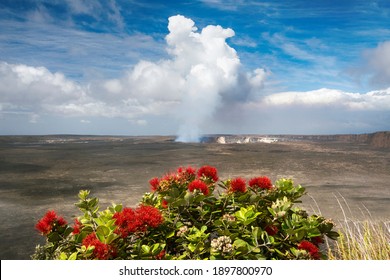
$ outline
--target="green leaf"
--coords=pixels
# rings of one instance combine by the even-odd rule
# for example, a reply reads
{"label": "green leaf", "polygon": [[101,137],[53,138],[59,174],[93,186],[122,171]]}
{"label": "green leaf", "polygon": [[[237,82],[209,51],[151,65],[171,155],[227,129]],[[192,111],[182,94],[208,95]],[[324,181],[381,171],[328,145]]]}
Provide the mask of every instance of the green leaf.
{"label": "green leaf", "polygon": [[241,239],[238,238],[234,241],[233,246],[238,249],[246,248],[248,247],[248,243],[245,241]]}
{"label": "green leaf", "polygon": [[84,226],[81,230],[81,232],[86,233],[86,235],[93,232],[93,227],[91,225],[82,223],[84,224]]}
{"label": "green leaf", "polygon": [[106,236],[110,234],[110,229],[107,227],[103,225],[101,225],[97,227],[96,232],[98,234],[102,234],[100,235]]}
{"label": "green leaf", "polygon": [[88,190],[80,190],[78,196],[81,200],[86,200],[90,193],[90,191]]}
{"label": "green leaf", "polygon": [[142,245],[141,248],[143,254],[149,254],[150,252],[150,247],[146,245]]}
{"label": "green leaf", "polygon": [[250,249],[251,247],[251,252],[254,253],[260,253],[261,252],[260,248],[251,246]]}
{"label": "green leaf", "polygon": [[88,203],[88,207],[91,209],[93,209],[97,206],[98,202],[98,198],[92,198]]}
{"label": "green leaf", "polygon": [[63,234],[65,238],[66,237],[68,236],[73,232],[73,228],[69,227],[67,227]]}
{"label": "green leaf", "polygon": [[193,203],[199,203],[205,199],[206,197],[206,196],[200,193],[197,193],[199,194],[195,196]]}
{"label": "green leaf", "polygon": [[240,195],[237,199],[238,201],[242,203],[242,202],[247,201],[250,197],[251,195],[248,191],[247,193]]}
{"label": "green leaf", "polygon": [[270,212],[272,216],[276,217],[277,215],[275,211],[270,207],[267,207],[268,211]]}
{"label": "green leaf", "polygon": [[254,242],[255,245],[259,244],[258,243],[257,238],[258,240],[259,234],[259,227],[253,227],[252,230],[252,238]]}
{"label": "green leaf", "polygon": [[235,217],[239,220],[241,221],[245,221],[246,219],[246,215],[247,209],[245,208],[241,208],[240,210],[235,213]]}
{"label": "green leaf", "polygon": [[296,236],[297,240],[302,240],[305,236],[306,231],[303,229],[297,229],[296,232]]}
{"label": "green leaf", "polygon": [[75,207],[76,205],[79,209],[83,210],[86,210],[88,207],[88,203],[85,201],[80,201],[79,203],[75,203]]}
{"label": "green leaf", "polygon": [[179,229],[183,226],[185,225],[181,222],[179,220],[175,225],[176,229]]}
{"label": "green leaf", "polygon": [[309,238],[318,237],[316,236],[321,236],[321,232],[316,228],[310,229],[310,232],[307,233],[307,237]]}
{"label": "green leaf", "polygon": [[165,237],[167,239],[175,236],[175,230],[168,232]]}
{"label": "green leaf", "polygon": [[188,249],[192,252],[194,252],[196,250],[197,246],[194,244],[190,243],[189,245],[188,243]]}
{"label": "green leaf", "polygon": [[174,187],[172,188],[170,188],[169,192],[169,196],[174,197],[178,197],[180,194],[179,189],[178,189]]}
{"label": "green leaf", "polygon": [[72,253],[69,257],[68,260],[77,260],[77,258],[78,252],[76,252]]}
{"label": "green leaf", "polygon": [[121,212],[123,207],[122,204],[117,204],[119,205],[114,205],[114,208],[115,212]]}
{"label": "green leaf", "polygon": [[275,248],[274,250],[282,257],[287,257],[288,256],[288,252],[283,253],[283,252]]}
{"label": "green leaf", "polygon": [[112,233],[110,234],[106,237],[105,243],[106,241],[106,244],[109,244],[113,241],[119,237],[117,234]]}
{"label": "green leaf", "polygon": [[48,233],[47,239],[48,237],[48,241],[54,243],[58,242],[62,240],[62,238],[57,232],[53,232],[49,234]]}
{"label": "green leaf", "polygon": [[334,240],[338,238],[340,236],[339,233],[334,231],[331,231],[327,233],[326,232],[326,236]]}
{"label": "green leaf", "polygon": [[95,246],[91,245],[93,246],[87,246],[89,247],[82,246],[82,250],[88,255],[90,255],[94,252]]}
{"label": "green leaf", "polygon": [[176,200],[171,203],[170,204],[171,207],[177,207],[181,206],[186,205],[186,200],[184,199],[180,199]]}
{"label": "green leaf", "polygon": [[102,233],[98,232],[96,232],[96,235],[99,240],[100,241],[104,243],[105,241],[105,237]]}
{"label": "green leaf", "polygon": [[164,249],[165,245],[166,244],[164,244],[157,243],[153,245],[151,251],[152,251],[152,255],[155,255],[153,256],[157,255]]}
{"label": "green leaf", "polygon": [[99,217],[94,219],[95,223],[99,226],[105,225],[106,222],[105,221],[102,217]]}
{"label": "green leaf", "polygon": [[187,191],[184,197],[185,200],[188,204],[192,204],[194,199],[194,197],[193,193],[192,193],[188,191]]}
{"label": "green leaf", "polygon": [[65,252],[61,252],[60,256],[59,257],[60,260],[67,260],[68,258]]}

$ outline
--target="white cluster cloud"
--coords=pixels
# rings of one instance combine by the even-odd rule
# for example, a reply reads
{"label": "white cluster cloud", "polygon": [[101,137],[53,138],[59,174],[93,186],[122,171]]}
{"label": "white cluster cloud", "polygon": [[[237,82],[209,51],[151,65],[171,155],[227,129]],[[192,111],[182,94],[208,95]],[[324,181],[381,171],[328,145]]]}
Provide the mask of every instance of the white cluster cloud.
{"label": "white cluster cloud", "polygon": [[80,103],[81,102],[85,103],[87,96],[81,87],[75,83],[69,80],[62,73],[52,73],[44,67],[33,67],[20,64],[18,65],[0,62],[0,101],[2,104],[2,111],[8,112],[13,111],[17,112],[19,111],[31,114],[34,118],[34,123],[37,119],[37,115],[44,110],[49,112],[52,107],[64,104],[71,104],[74,102]]}
{"label": "white cluster cloud", "polygon": [[88,86],[83,86],[67,78],[60,72],[53,73],[44,67],[34,67],[21,64],[9,64],[5,62],[0,62],[0,96],[1,112],[7,114],[16,114],[18,113],[30,115],[30,122],[37,122],[41,114],[53,114],[65,116],[96,116],[113,117],[120,116],[124,117],[132,115],[124,107],[117,104],[110,104],[96,97],[91,91]]}
{"label": "white cluster cloud", "polygon": [[358,93],[353,93],[332,89],[322,88],[322,89],[304,92],[285,92],[268,95],[262,101],[267,105],[274,106],[294,106],[298,105],[303,106],[313,106],[322,107],[326,106],[339,107],[343,109],[358,110],[390,110],[390,88],[383,90],[375,91],[371,91],[364,94]]}
{"label": "white cluster cloud", "polygon": [[376,48],[372,49],[366,51],[364,55],[368,65],[367,69],[370,76],[370,82],[375,85],[390,86],[390,41],[386,41],[379,44]]}

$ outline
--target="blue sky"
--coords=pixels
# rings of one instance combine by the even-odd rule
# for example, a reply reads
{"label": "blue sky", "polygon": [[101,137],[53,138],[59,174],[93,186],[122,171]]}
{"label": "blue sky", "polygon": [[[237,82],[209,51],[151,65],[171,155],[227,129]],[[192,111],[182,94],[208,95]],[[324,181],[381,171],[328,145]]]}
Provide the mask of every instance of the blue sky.
{"label": "blue sky", "polygon": [[210,0],[188,1],[166,1],[106,0],[102,1],[62,0],[45,1],[1,0],[0,6],[0,134],[53,134],[62,133],[135,135],[158,134],[178,135],[184,141],[194,141],[203,133],[315,134],[344,133],[362,133],[390,129],[390,2],[385,0],[373,1],[230,1]]}

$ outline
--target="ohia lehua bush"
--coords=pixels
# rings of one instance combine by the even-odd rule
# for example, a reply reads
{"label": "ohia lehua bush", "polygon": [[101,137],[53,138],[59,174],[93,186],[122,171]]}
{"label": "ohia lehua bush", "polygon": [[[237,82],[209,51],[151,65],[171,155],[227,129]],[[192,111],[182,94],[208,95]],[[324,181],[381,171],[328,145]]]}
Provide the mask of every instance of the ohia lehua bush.
{"label": "ohia lehua bush", "polygon": [[299,185],[294,185],[292,180],[280,179],[273,184],[268,177],[255,177],[247,181],[241,177],[224,180],[219,180],[216,168],[209,166],[203,166],[197,170],[191,167],[180,168],[159,178],[154,178],[149,181],[152,192],[144,194],[137,208],[124,207],[119,204],[115,204],[100,212],[98,198],[90,197],[90,192],[86,190],[80,191],[77,206],[82,214],[76,218],[73,225],[69,224],[54,211],[48,211],[36,225],[36,229],[46,238],[46,244],[37,246],[32,259],[82,259],[170,259],[174,260],[187,259],[203,260],[210,259],[326,259],[326,255],[319,250],[326,237],[334,239],[339,235],[333,230],[334,225],[330,220],[318,215],[310,215],[304,210],[296,206],[301,196],[305,194],[305,189]]}

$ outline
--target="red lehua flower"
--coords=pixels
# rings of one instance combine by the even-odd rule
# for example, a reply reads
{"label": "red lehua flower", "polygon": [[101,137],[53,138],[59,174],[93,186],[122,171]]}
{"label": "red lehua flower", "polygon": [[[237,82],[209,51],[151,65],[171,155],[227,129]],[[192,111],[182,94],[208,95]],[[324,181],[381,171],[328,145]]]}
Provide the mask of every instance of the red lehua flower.
{"label": "red lehua flower", "polygon": [[141,205],[140,207],[136,209],[136,214],[142,225],[140,228],[141,230],[145,230],[147,226],[148,227],[156,228],[163,223],[163,217],[158,209],[152,206],[146,205]]}
{"label": "red lehua flower", "polygon": [[256,188],[265,189],[272,189],[272,184],[271,180],[267,177],[263,176],[264,177],[258,177],[252,178],[249,182],[249,186],[254,189]]}
{"label": "red lehua flower", "polygon": [[273,236],[277,234],[279,230],[277,226],[273,225],[269,225],[265,227],[265,231],[269,234],[267,235]]}
{"label": "red lehua flower", "polygon": [[57,223],[59,226],[63,226],[67,224],[66,220],[62,217],[59,217],[57,221]]}
{"label": "red lehua flower", "polygon": [[207,166],[200,167],[197,174],[199,178],[204,177],[205,177],[212,180],[213,182],[217,182],[219,178],[218,179],[217,170],[215,167],[205,165]]}
{"label": "red lehua flower", "polygon": [[238,192],[245,193],[246,191],[246,181],[242,178],[238,177],[240,178],[236,178],[232,180],[231,179],[229,190],[229,192],[233,192],[234,193]]}
{"label": "red lehua flower", "polygon": [[168,201],[164,200],[161,202],[161,207],[164,208],[168,208]]}
{"label": "red lehua flower", "polygon": [[187,174],[195,176],[196,174],[196,169],[191,167],[190,165],[189,167],[187,167],[185,171],[186,173]]}
{"label": "red lehua flower", "polygon": [[189,166],[190,167],[185,168],[183,167],[179,167],[177,170],[177,172],[180,178],[186,181],[194,179],[196,174],[196,169],[193,168]]}
{"label": "red lehua flower", "polygon": [[209,193],[209,189],[207,185],[202,181],[198,179],[193,181],[188,185],[188,190],[191,192],[195,192],[193,191],[197,190],[201,191],[204,195],[208,195]]}
{"label": "red lehua flower", "polygon": [[319,248],[312,243],[308,241],[304,240],[298,244],[298,249],[305,250],[308,252],[313,259],[320,259],[320,257]]}
{"label": "red lehua flower", "polygon": [[149,227],[155,228],[159,226],[163,222],[163,218],[159,210],[152,206],[141,205],[140,207],[135,210],[129,208],[125,208],[120,212],[114,213],[113,217],[115,220],[115,224],[119,227],[116,229],[116,233],[121,235],[125,239],[129,234],[141,231],[145,231]]}
{"label": "red lehua flower", "polygon": [[315,236],[317,237],[313,237],[311,238],[311,242],[312,242],[316,245],[320,244],[324,242],[321,236]]}
{"label": "red lehua flower", "polygon": [[125,208],[120,212],[118,212],[113,215],[114,220],[115,218],[115,223],[118,227],[116,231],[116,233],[120,234],[123,238],[127,237],[130,233],[134,233],[138,230],[142,223],[139,219],[138,216],[134,210],[130,208]]}
{"label": "red lehua flower", "polygon": [[174,183],[179,181],[179,175],[177,173],[171,172],[172,173],[168,173],[163,176],[161,180],[165,180],[169,182]]}
{"label": "red lehua flower", "polygon": [[195,169],[190,166],[186,168],[182,167],[180,167],[177,169],[177,173],[182,174],[180,173],[184,173],[190,175],[195,175],[196,173],[196,169]]}
{"label": "red lehua flower", "polygon": [[156,261],[157,260],[161,260],[164,259],[166,253],[165,250],[162,250],[159,254],[155,256]]}
{"label": "red lehua flower", "polygon": [[113,252],[112,247],[107,244],[101,242],[97,237],[95,233],[96,232],[93,232],[85,237],[83,241],[82,240],[82,245],[86,246],[87,248],[91,246],[94,246],[93,255],[93,257],[101,260],[105,260],[109,259],[109,258]]}
{"label": "red lehua flower", "polygon": [[58,217],[55,211],[47,211],[47,212],[44,217],[40,220],[38,222],[34,227],[44,235],[46,235],[53,231],[58,226],[62,227],[66,225],[68,223],[62,217]]}
{"label": "red lehua flower", "polygon": [[73,232],[71,233],[75,234],[79,234],[80,232],[80,231],[82,224],[78,219],[75,219],[74,221]]}
{"label": "red lehua flower", "polygon": [[165,191],[176,185],[180,183],[180,175],[176,173],[167,173],[169,174],[165,174],[161,179],[158,186],[158,190],[161,191]]}
{"label": "red lehua flower", "polygon": [[153,192],[158,190],[159,183],[159,181],[160,183],[159,178],[155,177],[149,180],[149,184],[151,185],[151,188]]}

